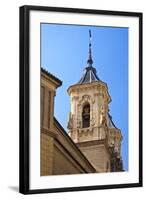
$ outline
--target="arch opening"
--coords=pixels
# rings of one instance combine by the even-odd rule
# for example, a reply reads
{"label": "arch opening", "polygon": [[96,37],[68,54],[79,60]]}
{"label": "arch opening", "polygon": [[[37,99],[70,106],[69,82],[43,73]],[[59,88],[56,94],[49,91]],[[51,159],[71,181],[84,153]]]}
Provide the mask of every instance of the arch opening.
{"label": "arch opening", "polygon": [[90,104],[88,103],[83,106],[82,115],[82,127],[85,128],[90,127]]}

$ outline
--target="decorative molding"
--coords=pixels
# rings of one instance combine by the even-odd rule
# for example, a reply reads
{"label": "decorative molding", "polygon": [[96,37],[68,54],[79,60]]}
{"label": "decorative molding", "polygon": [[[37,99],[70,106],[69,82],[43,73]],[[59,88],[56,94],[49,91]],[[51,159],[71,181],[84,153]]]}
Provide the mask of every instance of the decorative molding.
{"label": "decorative molding", "polygon": [[57,138],[58,137],[57,133],[54,132],[46,129],[47,128],[41,128],[41,134],[45,134],[53,138]]}
{"label": "decorative molding", "polygon": [[107,140],[106,139],[103,139],[99,140],[95,140],[89,141],[79,142],[75,144],[79,147],[93,146],[94,145],[105,144],[106,145],[107,144]]}

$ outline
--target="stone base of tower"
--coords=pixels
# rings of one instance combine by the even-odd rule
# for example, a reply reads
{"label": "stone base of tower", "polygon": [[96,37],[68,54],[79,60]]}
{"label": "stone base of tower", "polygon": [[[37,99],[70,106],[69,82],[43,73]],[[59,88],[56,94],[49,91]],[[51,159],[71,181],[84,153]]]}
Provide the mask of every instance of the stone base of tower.
{"label": "stone base of tower", "polygon": [[103,140],[98,140],[76,143],[76,144],[78,147],[86,157],[96,170],[98,172],[109,172],[111,171],[110,154],[107,144],[107,140],[105,139],[101,139]]}

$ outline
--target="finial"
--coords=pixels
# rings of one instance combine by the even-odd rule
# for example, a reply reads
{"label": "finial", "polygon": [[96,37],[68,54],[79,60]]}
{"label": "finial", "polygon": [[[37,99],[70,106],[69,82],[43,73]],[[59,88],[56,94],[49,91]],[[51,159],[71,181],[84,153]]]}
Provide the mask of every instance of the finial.
{"label": "finial", "polygon": [[91,46],[92,35],[91,34],[91,30],[89,30],[89,39],[90,43],[89,41],[89,46]]}
{"label": "finial", "polygon": [[88,65],[88,67],[92,67],[93,62],[92,58],[92,54],[91,47],[92,46],[91,41],[92,39],[91,30],[89,30],[89,56],[87,61]]}

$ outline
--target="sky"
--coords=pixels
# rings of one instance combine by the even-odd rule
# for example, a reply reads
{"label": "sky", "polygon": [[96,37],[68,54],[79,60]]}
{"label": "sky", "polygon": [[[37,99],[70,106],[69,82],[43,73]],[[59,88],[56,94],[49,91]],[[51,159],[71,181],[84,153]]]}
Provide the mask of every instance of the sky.
{"label": "sky", "polygon": [[70,99],[67,90],[69,86],[77,83],[81,77],[84,69],[87,65],[88,54],[89,38],[89,28],[92,33],[92,47],[93,67],[96,68],[98,77],[104,82],[108,84],[108,90],[112,100],[113,101],[109,104],[110,114],[112,117],[114,124],[121,130],[123,138],[121,150],[124,168],[124,170],[128,171],[128,28],[112,27],[91,26],[75,25],[51,24],[41,24],[41,66],[49,72],[54,75],[62,81],[63,85],[57,89],[56,93],[55,102],[55,116],[60,123],[64,128],[67,132],[68,115],[70,111]]}

